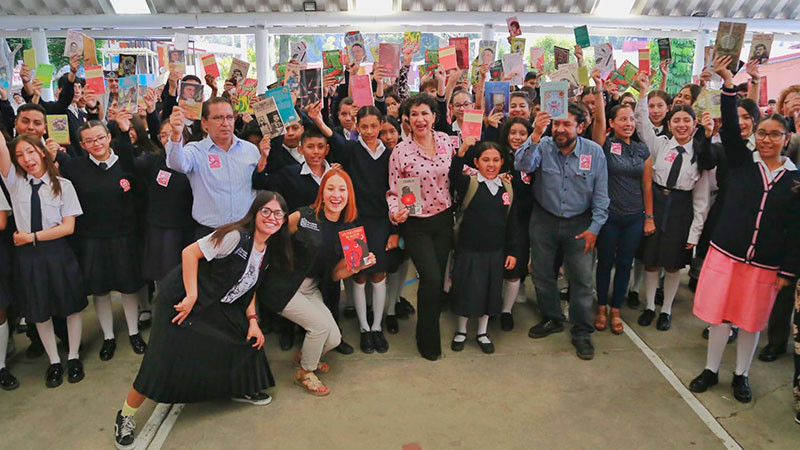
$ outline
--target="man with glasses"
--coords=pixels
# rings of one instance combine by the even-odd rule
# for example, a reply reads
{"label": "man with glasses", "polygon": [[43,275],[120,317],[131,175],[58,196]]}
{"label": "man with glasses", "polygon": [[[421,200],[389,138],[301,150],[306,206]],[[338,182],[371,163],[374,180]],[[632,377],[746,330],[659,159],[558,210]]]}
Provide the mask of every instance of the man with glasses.
{"label": "man with glasses", "polygon": [[181,107],[176,106],[170,116],[171,136],[166,145],[167,167],[187,175],[194,195],[192,215],[199,226],[196,234],[197,238],[203,237],[221,225],[237,221],[245,215],[255,196],[251,180],[260,157],[259,149],[250,142],[240,139],[234,135],[234,125],[235,117],[230,101],[222,97],[214,97],[203,104],[201,119],[202,128],[207,131],[207,137],[199,141],[183,144],[184,113]]}

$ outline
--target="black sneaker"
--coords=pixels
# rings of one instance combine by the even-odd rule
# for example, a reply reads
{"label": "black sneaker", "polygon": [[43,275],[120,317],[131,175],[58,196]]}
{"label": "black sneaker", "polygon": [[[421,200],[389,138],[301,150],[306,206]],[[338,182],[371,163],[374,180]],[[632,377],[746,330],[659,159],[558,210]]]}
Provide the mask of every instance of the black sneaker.
{"label": "black sneaker", "polygon": [[282,351],[286,351],[290,350],[293,346],[294,336],[294,332],[293,327],[288,331],[284,331],[280,334],[279,339],[279,345]]}
{"label": "black sneaker", "polygon": [[131,416],[122,416],[120,409],[117,414],[114,427],[115,435],[115,445],[117,449],[124,450],[128,450],[135,447],[135,441],[134,434],[136,427],[135,419]]}
{"label": "black sneaker", "polygon": [[257,406],[264,406],[270,404],[273,398],[270,395],[263,392],[255,392],[255,393],[247,395],[240,397],[235,397],[231,400],[235,402],[246,403]]}
{"label": "black sneaker", "polygon": [[42,343],[38,335],[32,339],[31,343],[26,351],[26,357],[29,359],[36,359],[40,357],[44,354],[44,348]]}
{"label": "black sneaker", "polygon": [[46,372],[46,386],[49,388],[53,388],[57,387],[61,385],[63,381],[63,373],[64,371],[62,363],[56,363],[49,366]]}
{"label": "black sneaker", "polygon": [[576,354],[580,359],[585,360],[589,360],[593,359],[594,355],[594,348],[592,344],[589,336],[576,336],[572,338],[572,343],[576,350]]}
{"label": "black sneaker", "polygon": [[697,393],[701,393],[706,391],[709,388],[717,384],[718,384],[718,374],[708,369],[704,369],[702,373],[692,380],[689,386],[690,391]]}
{"label": "black sneaker", "polygon": [[627,299],[627,305],[632,309],[637,309],[640,305],[640,301],[638,292],[634,291],[630,291],[628,294]]}
{"label": "black sneaker", "polygon": [[343,314],[346,319],[352,319],[356,317],[356,311],[354,306],[348,306],[344,308]]}
{"label": "black sneaker", "polygon": [[738,375],[734,374],[732,382],[733,394],[735,398],[739,401],[743,403],[749,403],[752,399],[752,393],[749,384],[748,376],[744,375]]}
{"label": "black sneaker", "polygon": [[152,312],[149,310],[141,310],[138,315],[138,326],[140,330],[146,329],[150,327],[152,323]]}
{"label": "black sneaker", "polygon": [[637,323],[641,326],[650,326],[652,322],[655,317],[655,310],[645,309],[639,317]]}
{"label": "black sneaker", "polygon": [[668,331],[671,327],[671,315],[663,312],[659,314],[656,327],[659,331]]}
{"label": "black sneaker", "polygon": [[146,350],[147,345],[146,344],[139,333],[128,336],[133,350],[137,354],[144,354]]}
{"label": "black sneaker", "polygon": [[114,355],[116,347],[116,343],[114,338],[110,339],[106,339],[104,340],[100,351],[99,356],[102,361],[108,361],[112,359]]}
{"label": "black sneaker", "polygon": [[512,331],[514,327],[514,321],[511,313],[502,312],[500,316],[501,329],[504,331]]}
{"label": "black sneaker", "polygon": [[368,331],[362,331],[360,341],[360,348],[362,352],[366,354],[372,354],[375,350],[372,333]]}
{"label": "black sneaker", "polygon": [[397,334],[399,331],[399,326],[396,315],[387,315],[385,321],[386,328],[388,333],[393,334]]}
{"label": "black sneaker", "polygon": [[532,338],[543,338],[551,334],[563,331],[564,329],[563,323],[559,322],[550,319],[546,319],[530,328],[528,336]]}
{"label": "black sneaker", "polygon": [[68,383],[77,383],[84,379],[85,375],[82,363],[79,359],[69,359],[67,363]]}
{"label": "black sneaker", "polygon": [[17,379],[10,372],[7,368],[2,368],[0,371],[0,386],[3,390],[10,391],[15,389],[19,387],[19,383]]}
{"label": "black sneaker", "polygon": [[382,331],[378,329],[378,331],[371,331],[374,348],[378,353],[385,353],[389,350],[389,345]]}
{"label": "black sneaker", "polygon": [[334,349],[339,353],[345,355],[349,355],[353,353],[354,352],[354,348],[349,344],[343,340],[342,340],[338,346]]}

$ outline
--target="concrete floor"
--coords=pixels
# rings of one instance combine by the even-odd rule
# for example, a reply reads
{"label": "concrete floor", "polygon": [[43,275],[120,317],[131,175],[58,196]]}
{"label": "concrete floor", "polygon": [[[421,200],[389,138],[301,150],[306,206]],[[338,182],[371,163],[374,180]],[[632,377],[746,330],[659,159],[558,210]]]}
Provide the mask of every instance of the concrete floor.
{"label": "concrete floor", "polygon": [[[497,352],[493,355],[482,355],[474,340],[474,324],[470,324],[469,344],[461,354],[449,350],[455,319],[449,312],[442,315],[442,340],[445,358],[433,363],[418,357],[412,332],[415,318],[400,322],[400,335],[386,335],[392,348],[385,354],[328,355],[333,372],[321,377],[333,390],[328,398],[314,398],[292,384],[291,354],[278,349],[275,335],[268,335],[267,353],[278,384],[269,391],[274,403],[262,408],[225,401],[186,405],[162,448],[391,449],[512,449],[517,448],[712,449],[725,447],[629,338],[601,331],[593,335],[597,356],[590,362],[577,359],[566,332],[537,341],[527,337],[527,329],[539,319],[533,303],[515,306],[516,329],[505,334],[495,322],[489,327]],[[135,375],[140,359],[128,346],[120,304],[115,304],[118,351],[112,362],[101,362],[97,356],[102,337],[91,307],[86,311],[83,356],[87,377],[82,383],[45,389],[46,356],[33,361],[24,357],[27,339],[17,335],[19,350],[8,364],[22,384],[16,391],[0,393],[0,443],[7,449],[71,448],[92,449],[112,448],[113,420]],[[735,345],[730,345],[723,361],[719,385],[697,397],[741,447],[748,449],[797,449],[800,445],[800,426],[794,424],[790,383],[793,369],[790,356],[770,364],[754,361],[750,375],[755,400],[746,406],[733,399],[729,385],[735,358]],[[674,308],[673,330],[666,332],[635,326],[638,311],[624,310],[624,318],[685,385],[704,368],[706,343],[700,335],[704,325],[691,315],[691,293],[682,287]],[[346,341],[358,345],[357,320],[343,320]],[[136,416],[141,430],[155,404],[147,401]],[[416,284],[407,287],[404,296],[414,303]]]}

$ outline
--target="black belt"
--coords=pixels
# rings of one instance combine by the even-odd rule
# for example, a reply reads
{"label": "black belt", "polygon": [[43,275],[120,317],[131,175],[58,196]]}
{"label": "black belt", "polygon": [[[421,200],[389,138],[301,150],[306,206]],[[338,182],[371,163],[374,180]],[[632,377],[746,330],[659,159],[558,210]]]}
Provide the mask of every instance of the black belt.
{"label": "black belt", "polygon": [[692,193],[692,190],[686,191],[687,190],[672,189],[662,186],[656,183],[653,183],[653,186],[658,190],[665,196],[676,195],[688,195]]}

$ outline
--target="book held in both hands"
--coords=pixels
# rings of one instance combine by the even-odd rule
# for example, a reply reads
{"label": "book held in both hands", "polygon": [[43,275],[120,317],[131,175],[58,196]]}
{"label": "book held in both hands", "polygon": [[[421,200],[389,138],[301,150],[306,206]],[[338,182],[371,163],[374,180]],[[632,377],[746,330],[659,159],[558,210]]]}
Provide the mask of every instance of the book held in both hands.
{"label": "book held in both hands", "polygon": [[359,226],[348,230],[343,230],[339,232],[339,237],[347,267],[351,271],[369,266],[374,263],[373,258],[370,254],[367,242],[365,231],[363,226]]}
{"label": "book held in both hands", "polygon": [[399,199],[402,206],[408,210],[410,215],[413,216],[418,215],[422,213],[422,207],[421,184],[419,177],[409,177],[407,178],[401,178],[397,180],[397,187],[400,197]]}

